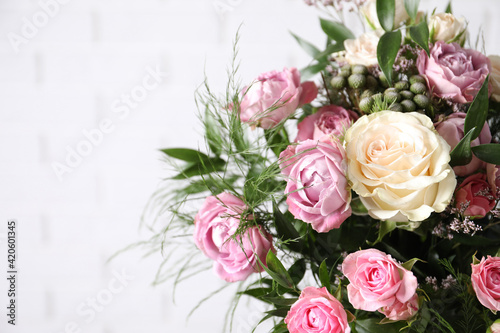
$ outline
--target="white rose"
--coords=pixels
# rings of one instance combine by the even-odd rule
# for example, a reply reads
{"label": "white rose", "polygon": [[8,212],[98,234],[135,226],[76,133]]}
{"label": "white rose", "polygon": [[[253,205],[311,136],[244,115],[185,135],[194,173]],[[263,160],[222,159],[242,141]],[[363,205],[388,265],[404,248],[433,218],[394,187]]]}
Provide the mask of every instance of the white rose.
{"label": "white rose", "polygon": [[[360,9],[360,11],[365,18],[369,25],[373,30],[382,28],[379,22],[377,14],[376,5],[376,0],[368,0]],[[410,18],[404,6],[404,0],[395,0],[396,7],[394,23],[394,27],[398,27],[404,22]]]}
{"label": "white rose", "polygon": [[490,81],[492,92],[491,98],[496,101],[500,103],[500,56],[496,55],[491,55],[487,57],[490,59],[491,64]]}
{"label": "white rose", "polygon": [[464,18],[457,18],[453,15],[448,13],[440,13],[431,16],[429,22],[429,28],[431,39],[432,41],[457,42],[461,44],[465,41],[466,33],[466,28],[467,24]]}
{"label": "white rose", "polygon": [[388,111],[382,111],[359,118],[345,134],[346,149],[348,164],[348,179],[352,184],[352,188],[358,195],[372,217],[382,220],[389,220],[398,222],[421,221],[427,218],[433,212],[442,212],[450,202],[456,186],[455,174],[449,165],[450,157],[450,147],[442,137],[435,131],[432,121],[427,116],[415,112],[407,113]]}
{"label": "white rose", "polygon": [[380,37],[384,32],[381,30],[375,30],[363,34],[356,39],[348,39],[344,41],[345,53],[344,57],[346,61],[350,64],[359,64],[367,66],[375,65],[378,63],[377,56],[377,47]]}

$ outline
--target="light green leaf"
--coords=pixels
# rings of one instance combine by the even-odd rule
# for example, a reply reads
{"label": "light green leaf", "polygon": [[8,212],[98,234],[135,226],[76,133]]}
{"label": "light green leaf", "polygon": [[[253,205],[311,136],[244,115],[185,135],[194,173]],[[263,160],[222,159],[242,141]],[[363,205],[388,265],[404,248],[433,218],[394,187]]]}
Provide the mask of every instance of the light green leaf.
{"label": "light green leaf", "polygon": [[168,149],[161,149],[161,151],[170,157],[184,161],[190,162],[197,163],[201,160],[208,160],[208,156],[206,154],[202,153],[199,151],[191,149],[179,148],[170,148]]}
{"label": "light green leaf", "polygon": [[264,268],[266,271],[277,283],[286,288],[290,289],[294,288],[293,281],[288,272],[280,261],[273,252],[271,249],[266,256],[266,262],[267,268],[265,265]]}
{"label": "light green leaf", "polygon": [[413,40],[414,41],[425,50],[428,56],[430,56],[429,45],[429,29],[427,23],[423,21],[418,24],[414,26],[410,27],[410,35]]}
{"label": "light green leaf", "polygon": [[500,144],[496,144],[493,143],[489,144],[484,144],[472,147],[472,151],[476,157],[485,162],[497,165],[500,165]]}
{"label": "light green leaf", "polygon": [[379,225],[378,235],[377,239],[373,242],[366,241],[368,245],[372,246],[382,241],[383,237],[387,234],[395,230],[397,225],[396,222],[387,220],[389,221],[380,221],[380,227]]}
{"label": "light green leaf", "polygon": [[422,260],[417,258],[412,258],[414,259],[411,259],[402,264],[403,267],[408,270],[411,271],[414,265],[417,261],[424,262],[426,262]]}
{"label": "light green leaf", "polygon": [[376,7],[378,19],[380,24],[384,30],[388,32],[392,31],[394,27],[395,11],[395,0],[376,0]]}
{"label": "light green leaf", "polygon": [[452,13],[452,1],[450,0],[448,3],[447,8],[446,6],[445,13],[453,14]]}
{"label": "light green leaf", "polygon": [[320,24],[322,29],[326,34],[329,37],[333,40],[338,44],[342,44],[347,39],[355,39],[355,35],[344,25],[340,23],[320,18]]}
{"label": "light green leaf", "polygon": [[415,21],[418,13],[418,11],[420,0],[405,0],[404,3],[404,4],[406,11],[413,21]]}
{"label": "light green leaf", "polygon": [[324,62],[320,62],[315,64],[310,65],[300,70],[301,74],[301,79],[305,80],[312,77],[316,74],[320,72],[324,69],[325,69],[329,62],[325,61]]}
{"label": "light green leaf", "polygon": [[377,58],[380,66],[388,81],[389,85],[393,86],[392,85],[393,69],[393,65],[401,44],[401,31],[397,29],[397,31],[385,33],[380,39],[377,48]]}
{"label": "light green leaf", "polygon": [[468,164],[472,159],[472,151],[470,146],[471,140],[472,135],[475,127],[469,131],[455,147],[450,154],[451,159],[449,164],[453,167],[455,166],[459,166]]}
{"label": "light green leaf", "polygon": [[294,37],[297,42],[305,52],[309,54],[311,57],[315,58],[320,52],[320,50],[315,46],[309,42],[291,32],[289,33]]}
{"label": "light green leaf", "polygon": [[480,134],[487,118],[489,106],[488,92],[488,88],[489,74],[484,81],[479,91],[475,97],[467,112],[465,120],[464,129],[464,133],[468,132],[474,127],[476,127],[471,137],[471,141],[475,140]]}
{"label": "light green leaf", "polygon": [[331,286],[330,277],[328,269],[326,263],[326,259],[320,264],[319,271],[319,278],[321,283],[324,288],[325,286],[330,293]]}

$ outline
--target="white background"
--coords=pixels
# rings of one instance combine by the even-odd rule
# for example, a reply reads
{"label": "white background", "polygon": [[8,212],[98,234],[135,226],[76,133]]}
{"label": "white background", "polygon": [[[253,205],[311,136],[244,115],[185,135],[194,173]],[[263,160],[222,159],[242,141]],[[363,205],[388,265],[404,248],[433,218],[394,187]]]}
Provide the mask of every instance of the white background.
{"label": "white background", "polygon": [[[83,332],[101,333],[156,332],[221,332],[224,318],[234,287],[209,301],[186,323],[187,313],[207,294],[223,285],[210,271],[179,285],[174,306],[172,281],[156,287],[150,286],[162,257],[159,253],[147,259],[141,259],[142,251],[129,251],[108,264],[107,259],[121,248],[149,236],[147,231],[139,229],[141,215],[150,196],[167,173],[157,149],[182,146],[195,148],[202,144],[197,121],[193,93],[202,80],[205,71],[214,89],[222,92],[226,76],[225,70],[231,59],[232,41],[241,23],[240,59],[242,63],[239,73],[244,82],[249,82],[261,72],[293,66],[304,67],[309,57],[296,45],[288,31],[294,32],[320,46],[325,42],[317,20],[319,12],[297,0],[66,0],[47,21],[43,22],[41,3],[54,2],[47,0],[0,0],[0,243],[0,332],[44,333]],[[500,54],[498,39],[500,2],[488,0],[463,1],[454,2],[455,14],[467,16],[472,38],[476,38],[479,25],[483,27],[487,54]],[[6,326],[6,259],[5,236],[7,219],[18,220],[18,326]],[[69,149],[76,149],[86,139],[82,131],[96,129],[104,118],[108,118],[112,128],[81,162],[59,179],[53,169],[54,162],[65,164]],[[141,85],[151,67],[167,73],[158,87],[149,92],[141,102],[127,114],[113,112],[123,96]],[[261,309],[245,302],[237,316],[236,332],[248,332],[253,321],[258,320]],[[23,26],[36,17],[43,24],[15,49],[7,37],[13,33],[22,36]],[[77,312],[78,307],[99,296],[107,301],[92,319]],[[115,274],[124,270],[133,277],[116,295],[108,292]],[[440,11],[446,6],[446,1],[433,1]]]}

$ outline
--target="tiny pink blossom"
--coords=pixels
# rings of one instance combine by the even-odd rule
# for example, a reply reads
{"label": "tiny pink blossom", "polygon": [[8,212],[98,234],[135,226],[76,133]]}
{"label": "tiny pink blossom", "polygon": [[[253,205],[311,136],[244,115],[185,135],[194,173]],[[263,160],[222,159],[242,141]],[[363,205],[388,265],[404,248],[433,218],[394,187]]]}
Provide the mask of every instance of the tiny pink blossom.
{"label": "tiny pink blossom", "polygon": [[301,293],[299,299],[291,307],[284,320],[290,333],[350,333],[350,329],[347,318],[347,314],[340,302],[328,292],[326,288],[306,287]]}

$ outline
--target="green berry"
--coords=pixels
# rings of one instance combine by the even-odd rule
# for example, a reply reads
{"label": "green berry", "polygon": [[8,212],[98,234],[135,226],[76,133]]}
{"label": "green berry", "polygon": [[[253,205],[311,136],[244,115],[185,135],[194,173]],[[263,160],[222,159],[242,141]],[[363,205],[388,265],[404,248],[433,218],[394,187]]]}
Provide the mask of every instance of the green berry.
{"label": "green berry", "polygon": [[418,107],[422,109],[424,109],[428,107],[430,103],[430,99],[426,96],[422,94],[417,94],[413,99],[413,100]]}
{"label": "green berry", "polygon": [[337,76],[333,78],[332,78],[331,82],[330,82],[333,88],[336,89],[341,89],[346,87],[346,78],[342,76]]}
{"label": "green berry", "polygon": [[405,80],[404,80],[397,82],[394,86],[397,90],[401,91],[404,90],[408,90],[410,86],[409,82]]}
{"label": "green berry", "polygon": [[415,95],[411,91],[407,90],[403,90],[401,91],[400,92],[401,97],[402,95],[402,99],[408,100],[412,100],[413,99]]}
{"label": "green berry", "polygon": [[366,75],[368,74],[368,70],[366,66],[362,65],[352,65],[351,70],[353,74],[359,74]]}
{"label": "green berry", "polygon": [[369,97],[367,97],[360,100],[359,107],[362,112],[367,113],[371,112],[372,107],[374,103],[373,99]]}
{"label": "green berry", "polygon": [[410,91],[418,95],[419,94],[423,94],[427,92],[427,88],[425,84],[424,83],[416,82],[410,86]]}
{"label": "green berry", "polygon": [[394,111],[403,112],[403,108],[401,104],[399,103],[396,103],[392,104],[389,108],[389,110]]}
{"label": "green berry", "polygon": [[360,97],[361,97],[361,99],[369,97],[370,97],[375,93],[371,90],[367,89],[363,91]]}
{"label": "green berry", "polygon": [[352,75],[348,77],[348,81],[349,87],[356,89],[363,88],[366,84],[366,78],[364,75],[360,74],[352,74]]}
{"label": "green berry", "polygon": [[410,84],[419,83],[424,83],[426,82],[424,77],[420,75],[414,75],[412,76],[411,76],[409,80]]}
{"label": "green berry", "polygon": [[415,103],[413,101],[409,100],[405,100],[401,102],[402,107],[405,112],[410,112],[415,111],[417,107]]}
{"label": "green berry", "polygon": [[374,77],[371,75],[367,75],[366,78],[366,87],[369,89],[376,90],[378,87],[378,80]]}
{"label": "green berry", "polygon": [[389,103],[393,103],[401,101],[401,96],[400,94],[396,92],[391,91],[389,92],[385,92],[384,94],[385,100],[389,102]]}

